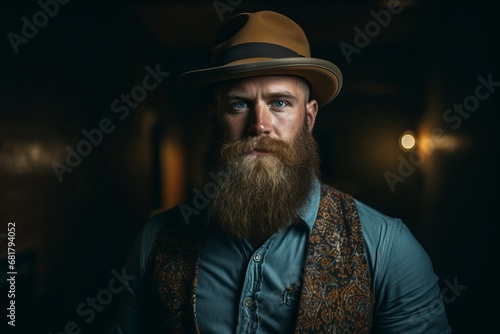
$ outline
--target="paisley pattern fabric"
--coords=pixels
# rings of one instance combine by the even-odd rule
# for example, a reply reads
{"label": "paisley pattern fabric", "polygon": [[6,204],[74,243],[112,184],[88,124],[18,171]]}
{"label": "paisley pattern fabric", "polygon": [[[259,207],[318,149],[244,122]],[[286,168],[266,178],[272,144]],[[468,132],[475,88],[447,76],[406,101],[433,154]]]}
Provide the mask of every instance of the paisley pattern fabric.
{"label": "paisley pattern fabric", "polygon": [[159,231],[152,248],[149,259],[147,279],[152,287],[151,298],[157,305],[160,311],[158,315],[163,321],[160,325],[164,327],[163,333],[199,333],[196,322],[195,313],[196,307],[194,298],[196,290],[199,256],[206,231],[206,225],[200,224],[185,224],[180,214],[168,220],[163,228]]}
{"label": "paisley pattern fabric", "polygon": [[315,223],[308,240],[308,246],[297,322],[296,333],[369,333],[372,323],[374,299],[368,265],[366,259],[360,221],[355,202],[351,196],[338,191],[328,186],[322,185],[320,205]]}
{"label": "paisley pattern fabric", "polygon": [[[370,333],[373,314],[373,295],[359,218],[355,202],[352,197],[326,185],[322,185],[320,205],[317,217],[308,240],[307,253],[295,333]],[[164,329],[163,333],[199,333],[196,321],[196,287],[200,255],[207,229],[204,223],[206,217],[200,216],[188,225],[183,222],[183,217],[179,214],[171,217],[156,237],[149,259],[147,276],[151,287],[151,294],[157,305]]]}

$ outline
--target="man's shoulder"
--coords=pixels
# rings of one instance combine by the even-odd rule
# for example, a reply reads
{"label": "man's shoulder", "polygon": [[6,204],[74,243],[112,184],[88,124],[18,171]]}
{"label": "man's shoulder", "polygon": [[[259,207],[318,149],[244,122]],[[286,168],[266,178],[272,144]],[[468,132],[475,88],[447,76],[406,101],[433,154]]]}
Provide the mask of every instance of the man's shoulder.
{"label": "man's shoulder", "polygon": [[179,205],[175,206],[168,209],[164,209],[154,212],[150,217],[147,223],[149,225],[164,225],[173,224],[178,221],[182,219],[182,217],[179,210]]}
{"label": "man's shoulder", "polygon": [[354,199],[362,225],[376,229],[393,228],[403,223],[402,222],[401,219],[390,216],[383,213],[359,200],[355,198]]}
{"label": "man's shoulder", "polygon": [[390,242],[394,239],[395,235],[402,232],[405,228],[405,227],[401,220],[382,213],[372,207],[357,199],[350,194],[342,191],[332,186],[321,182],[321,197],[330,197],[339,199],[347,202],[349,207],[355,207],[358,214],[362,232],[365,242],[369,248],[374,247],[382,242],[385,243]]}
{"label": "man's shoulder", "polygon": [[395,238],[396,234],[401,233],[406,228],[401,220],[382,213],[372,207],[357,199],[354,199],[358,211],[361,227],[366,244],[376,245],[382,242],[390,242]]}
{"label": "man's shoulder", "polygon": [[140,243],[141,253],[144,257],[142,263],[146,263],[148,255],[160,234],[162,236],[161,241],[166,237],[169,239],[178,239],[191,236],[195,234],[194,232],[202,230],[198,226],[204,217],[204,213],[199,210],[198,215],[193,216],[188,220],[186,220],[186,216],[182,214],[182,203],[174,207],[156,212],[157,213],[152,214],[143,228],[140,237]]}
{"label": "man's shoulder", "polygon": [[[361,225],[362,233],[370,266],[379,273],[373,276],[376,278],[386,271],[410,259],[414,262],[418,260],[424,263],[428,263],[428,256],[408,228],[401,219],[392,217],[382,213],[359,200],[355,199]],[[407,265],[411,267],[411,262]]]}
{"label": "man's shoulder", "polygon": [[151,234],[157,235],[160,230],[164,230],[189,233],[190,229],[194,229],[206,219],[206,210],[197,210],[189,206],[184,202],[174,207],[156,212],[150,217],[145,227],[145,234],[149,234],[151,239]]}
{"label": "man's shoulder", "polygon": [[348,199],[353,201],[356,206],[362,227],[368,229],[377,231],[395,228],[402,224],[401,220],[384,214],[354,197],[348,193],[342,191],[330,185],[321,182],[321,191],[323,196],[333,196],[337,195],[344,199]]}

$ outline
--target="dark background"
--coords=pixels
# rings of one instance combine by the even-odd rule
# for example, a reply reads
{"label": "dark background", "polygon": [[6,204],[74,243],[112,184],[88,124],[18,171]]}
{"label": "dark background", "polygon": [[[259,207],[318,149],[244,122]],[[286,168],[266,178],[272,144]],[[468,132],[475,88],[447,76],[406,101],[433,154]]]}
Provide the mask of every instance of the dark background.
{"label": "dark background", "polygon": [[[120,296],[113,294],[91,321],[77,313],[77,307],[89,298],[103,297],[115,270],[120,272],[135,236],[152,213],[171,207],[186,198],[201,181],[200,168],[210,128],[203,107],[180,98],[174,83],[180,73],[209,64],[211,40],[220,24],[236,13],[266,9],[277,10],[299,23],[309,37],[313,56],[330,60],[342,69],[345,81],[339,98],[319,112],[315,133],[321,149],[323,180],[385,213],[402,218],[430,256],[443,289],[453,281],[464,287],[455,293],[446,290],[448,317],[455,333],[496,333],[499,310],[498,267],[498,220],[497,216],[499,92],[495,92],[455,129],[442,118],[446,110],[474,93],[481,76],[498,81],[499,38],[498,7],[494,1],[402,1],[404,8],[348,62],[339,46],[342,41],[354,46],[355,26],[364,31],[366,23],[374,20],[371,11],[379,12],[388,6],[385,1],[242,1],[219,17],[211,1],[115,2],[74,0],[59,6],[59,12],[15,53],[7,36],[11,32],[21,35],[24,15],[30,22],[41,7],[35,2],[3,1],[0,7],[0,241],[2,333],[61,333],[71,320],[82,333],[105,333],[111,326]],[[398,173],[399,157],[408,159],[412,153],[403,151],[397,143],[403,131],[412,130],[420,143],[429,139],[434,128],[442,128],[447,139],[432,149],[419,145],[416,152],[422,161],[392,192],[383,173]],[[51,165],[55,161],[65,163],[67,145],[74,149],[85,138],[81,131],[96,129],[103,118],[109,118],[115,127],[60,183]],[[110,106],[113,101],[142,83],[146,66],[157,67],[171,74],[121,121]],[[16,221],[17,282],[16,286],[16,329],[6,326],[7,223]]]}

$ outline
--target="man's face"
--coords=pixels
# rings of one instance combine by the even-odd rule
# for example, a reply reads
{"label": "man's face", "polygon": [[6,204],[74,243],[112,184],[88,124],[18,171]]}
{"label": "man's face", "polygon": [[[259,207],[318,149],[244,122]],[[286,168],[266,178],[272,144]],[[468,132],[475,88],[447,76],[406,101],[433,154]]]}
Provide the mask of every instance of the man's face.
{"label": "man's face", "polygon": [[[308,101],[309,89],[304,81],[295,76],[264,76],[233,81],[218,86],[215,90],[214,95],[215,105],[210,107],[210,111],[213,117],[216,117],[224,136],[229,140],[241,139],[251,137],[268,137],[290,143],[301,130],[306,120],[308,129],[312,131],[319,106],[315,100]],[[266,153],[255,150],[250,154],[261,155]]]}
{"label": "man's face", "polygon": [[311,133],[318,107],[316,101],[307,102],[309,93],[307,85],[299,78],[288,76],[275,76],[248,79],[229,82],[215,88],[214,104],[211,108],[212,115],[218,119],[212,151],[218,162],[214,164],[219,186],[218,190],[212,198],[209,209],[210,214],[221,229],[234,236],[251,240],[256,243],[261,242],[277,231],[285,228],[297,221],[298,214],[307,200],[315,178],[319,175],[319,158],[316,143]]}

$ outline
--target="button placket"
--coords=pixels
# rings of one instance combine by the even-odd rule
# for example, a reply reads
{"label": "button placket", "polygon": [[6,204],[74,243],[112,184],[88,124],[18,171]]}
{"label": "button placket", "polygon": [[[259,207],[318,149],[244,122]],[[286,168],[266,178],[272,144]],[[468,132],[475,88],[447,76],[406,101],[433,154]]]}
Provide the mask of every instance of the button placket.
{"label": "button placket", "polygon": [[[240,316],[237,329],[237,333],[255,332],[259,326],[260,319],[259,312],[259,307],[258,297],[261,291],[261,287],[263,278],[262,268],[264,259],[269,248],[273,241],[274,237],[273,235],[258,249],[251,252],[247,258],[247,270],[245,276],[245,281],[243,287],[242,301],[240,298]],[[252,248],[243,248],[247,251]]]}

